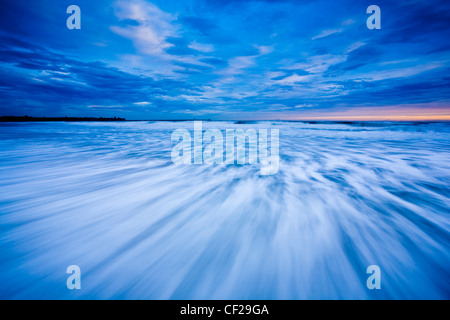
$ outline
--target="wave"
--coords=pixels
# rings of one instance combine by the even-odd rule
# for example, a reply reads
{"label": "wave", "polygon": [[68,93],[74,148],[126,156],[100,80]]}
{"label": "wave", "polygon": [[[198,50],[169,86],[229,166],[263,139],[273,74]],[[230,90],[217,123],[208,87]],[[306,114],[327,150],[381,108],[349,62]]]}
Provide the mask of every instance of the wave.
{"label": "wave", "polygon": [[[203,122],[203,129],[254,128],[280,129],[280,157],[279,174],[261,177],[258,165],[174,165],[169,154],[174,145],[170,138],[172,131],[181,127],[193,131],[193,122],[157,122],[94,123],[28,123],[0,124],[0,283],[0,298],[9,299],[265,299],[450,299],[449,279],[450,205],[450,134],[447,123],[377,124],[285,122],[280,121],[240,123],[230,122]],[[80,265],[82,289],[71,291],[66,288],[66,268],[70,265]],[[366,268],[377,264],[381,270],[381,290],[368,290]]]}

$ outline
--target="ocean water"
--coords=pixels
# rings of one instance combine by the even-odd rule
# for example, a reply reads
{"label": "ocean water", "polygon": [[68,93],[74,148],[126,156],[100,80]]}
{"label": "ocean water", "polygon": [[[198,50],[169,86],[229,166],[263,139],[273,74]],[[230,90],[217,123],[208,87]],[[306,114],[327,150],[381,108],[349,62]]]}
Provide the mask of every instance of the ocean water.
{"label": "ocean water", "polygon": [[[87,123],[0,123],[0,299],[372,299],[450,299],[450,123],[403,123],[203,122],[203,129],[279,129],[280,160],[279,173],[262,177],[258,165],[174,165],[171,159],[171,134],[175,129],[184,128],[193,131],[193,122],[129,122]],[[69,290],[66,286],[68,265],[78,265],[81,270],[81,290]],[[377,264],[381,271],[381,289],[368,290],[366,268]]]}

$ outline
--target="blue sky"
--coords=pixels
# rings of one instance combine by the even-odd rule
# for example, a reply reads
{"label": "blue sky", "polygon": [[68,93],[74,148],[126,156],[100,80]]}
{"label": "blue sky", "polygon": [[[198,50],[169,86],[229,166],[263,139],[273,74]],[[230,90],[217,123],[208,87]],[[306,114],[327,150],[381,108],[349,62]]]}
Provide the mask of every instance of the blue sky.
{"label": "blue sky", "polygon": [[[349,119],[383,117],[430,117],[447,118],[450,114],[450,1],[295,1],[291,0],[273,1],[215,1],[73,0],[1,0],[0,5],[0,115],[63,116],[121,116],[130,119]],[[73,3],[81,8],[81,30],[68,30],[66,8]],[[381,8],[381,30],[368,30],[366,8],[373,3]]]}

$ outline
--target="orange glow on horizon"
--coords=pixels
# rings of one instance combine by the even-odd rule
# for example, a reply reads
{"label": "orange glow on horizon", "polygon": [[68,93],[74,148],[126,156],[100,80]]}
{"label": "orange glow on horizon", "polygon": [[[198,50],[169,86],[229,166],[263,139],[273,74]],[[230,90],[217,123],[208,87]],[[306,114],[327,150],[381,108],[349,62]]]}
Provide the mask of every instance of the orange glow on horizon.
{"label": "orange glow on horizon", "polygon": [[450,121],[450,105],[438,106],[422,108],[416,106],[403,108],[393,107],[368,107],[354,108],[350,110],[343,111],[319,112],[306,112],[300,115],[290,116],[287,120],[305,120],[354,121]]}
{"label": "orange glow on horizon", "polygon": [[416,115],[418,116],[383,116],[385,117],[379,116],[331,116],[327,117],[323,116],[313,117],[299,117],[291,118],[288,120],[328,120],[347,121],[345,120],[354,121],[450,121],[450,115],[436,116]]}

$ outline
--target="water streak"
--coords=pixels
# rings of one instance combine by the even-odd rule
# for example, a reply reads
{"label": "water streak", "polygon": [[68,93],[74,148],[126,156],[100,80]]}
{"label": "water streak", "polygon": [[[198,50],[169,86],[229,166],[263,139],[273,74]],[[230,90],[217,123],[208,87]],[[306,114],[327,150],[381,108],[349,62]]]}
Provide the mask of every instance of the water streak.
{"label": "water streak", "polygon": [[[275,176],[261,176],[258,165],[174,165],[171,160],[171,133],[178,128],[193,130],[193,122],[126,122],[118,123],[0,123],[0,298],[105,299],[311,299],[450,298],[450,218],[450,125],[444,124],[252,122],[203,122],[203,129],[254,128],[280,129],[280,170]],[[81,266],[83,289],[71,291],[66,288],[66,267],[73,264]],[[382,290],[368,290],[366,268],[374,263],[382,269]]]}

